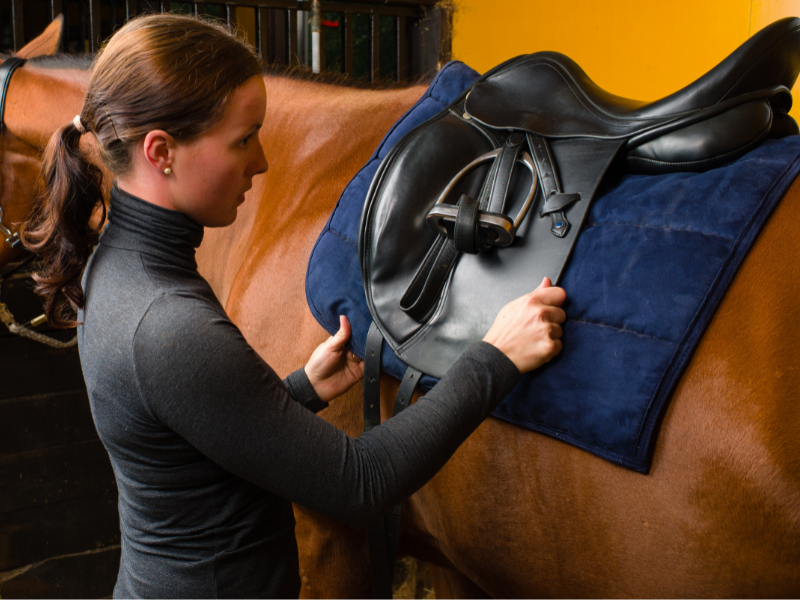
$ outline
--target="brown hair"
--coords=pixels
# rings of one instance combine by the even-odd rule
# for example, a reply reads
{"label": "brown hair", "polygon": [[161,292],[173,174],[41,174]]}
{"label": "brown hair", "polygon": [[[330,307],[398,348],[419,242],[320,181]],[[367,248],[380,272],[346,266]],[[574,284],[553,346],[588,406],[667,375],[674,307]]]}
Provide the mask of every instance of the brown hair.
{"label": "brown hair", "polygon": [[[222,25],[188,16],[161,14],[141,16],[130,21],[111,37],[95,58],[80,120],[83,127],[95,136],[97,151],[104,166],[117,178],[130,172],[133,145],[153,129],[163,129],[178,140],[189,140],[212,128],[222,116],[226,102],[234,90],[251,77],[262,73],[259,61],[251,47]],[[23,227],[22,236],[27,249],[43,254],[43,268],[36,276],[37,292],[45,297],[45,309],[49,322],[56,327],[75,327],[74,309],[83,307],[84,299],[80,278],[105,218],[102,171],[90,162],[80,148],[80,132],[71,121],[59,128],[50,139],[45,152],[42,170],[45,187],[30,218]],[[97,210],[101,219],[95,228],[90,223]]]}

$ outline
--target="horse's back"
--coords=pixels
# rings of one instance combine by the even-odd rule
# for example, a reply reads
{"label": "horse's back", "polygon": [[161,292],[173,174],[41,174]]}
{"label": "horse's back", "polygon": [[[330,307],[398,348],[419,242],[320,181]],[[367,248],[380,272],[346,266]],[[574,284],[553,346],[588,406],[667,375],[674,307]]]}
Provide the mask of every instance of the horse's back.
{"label": "horse's back", "polygon": [[493,596],[796,596],[800,591],[800,402],[800,367],[796,355],[800,344],[800,245],[796,241],[800,224],[800,181],[795,181],[771,217],[737,275],[680,382],[662,423],[650,475],[644,476],[613,465],[556,440],[492,419],[481,426],[433,481],[412,498],[410,548],[458,569]]}

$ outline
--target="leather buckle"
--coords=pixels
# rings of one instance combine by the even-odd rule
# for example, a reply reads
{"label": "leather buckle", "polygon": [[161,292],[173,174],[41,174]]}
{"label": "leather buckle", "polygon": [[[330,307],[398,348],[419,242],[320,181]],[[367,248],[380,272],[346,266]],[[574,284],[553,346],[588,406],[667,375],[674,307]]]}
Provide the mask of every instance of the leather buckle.
{"label": "leather buckle", "polygon": [[18,233],[14,233],[4,225],[2,224],[3,216],[4,216],[2,208],[0,208],[0,232],[5,238],[6,243],[13,248],[20,247],[21,243]]}
{"label": "leather buckle", "polygon": [[[534,163],[528,152],[523,152],[518,160],[531,172],[531,186],[525,200],[516,217],[512,219],[509,215],[479,211],[478,226],[487,229],[493,246],[506,247],[512,243],[518,229],[531,207],[538,184],[538,179]],[[446,222],[455,224],[459,209],[457,205],[445,201],[447,197],[455,186],[469,171],[482,164],[495,159],[500,155],[502,148],[498,148],[483,155],[465,166],[451,181],[440,195],[437,201],[426,217],[426,221],[431,228],[447,235],[448,231],[444,224]]]}

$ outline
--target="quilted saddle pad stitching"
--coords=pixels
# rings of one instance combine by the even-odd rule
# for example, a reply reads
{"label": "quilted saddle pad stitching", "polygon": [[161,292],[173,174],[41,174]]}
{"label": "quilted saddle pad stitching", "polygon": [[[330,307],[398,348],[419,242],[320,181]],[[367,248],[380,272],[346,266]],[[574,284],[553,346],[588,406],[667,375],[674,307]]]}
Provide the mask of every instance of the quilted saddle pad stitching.
{"label": "quilted saddle pad stitching", "polygon": [[[652,412],[663,413],[695,350],[721,302],[716,296],[724,295],[746,257],[747,251],[740,256],[739,250],[747,241],[752,242],[779,203],[791,183],[800,173],[800,150],[774,181],[765,194],[740,235],[734,240],[730,251],[692,320],[686,329],[684,336],[678,346],[676,354],[667,367],[652,396],[643,416],[637,442],[638,449],[643,437],[649,437],[655,428],[659,426],[662,414],[652,417]],[[673,370],[672,366],[676,363],[684,362],[682,368]],[[740,263],[731,269],[730,263],[738,257]],[[775,190],[782,188],[779,199],[774,197]],[[715,303],[714,311],[708,311],[707,307]],[[769,211],[762,210],[765,205],[772,205]]]}

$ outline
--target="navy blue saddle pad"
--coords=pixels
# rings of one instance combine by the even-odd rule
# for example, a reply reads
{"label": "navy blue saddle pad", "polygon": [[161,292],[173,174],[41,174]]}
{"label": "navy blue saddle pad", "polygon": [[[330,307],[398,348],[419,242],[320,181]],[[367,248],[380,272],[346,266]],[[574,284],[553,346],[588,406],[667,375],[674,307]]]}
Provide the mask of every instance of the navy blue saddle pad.
{"label": "navy blue saddle pad", "polygon": [[[644,473],[648,471],[660,416],[730,283],[768,217],[800,170],[800,135],[768,141],[739,160],[702,174],[684,173],[656,176],[629,175],[606,183],[606,189],[596,198],[560,284],[568,294],[562,353],[548,365],[525,376],[492,416],[573,444],[614,463]],[[443,68],[418,103],[391,129],[367,164],[348,185],[312,251],[306,281],[308,306],[321,325],[333,334],[338,327],[338,314],[346,314],[353,325],[352,351],[363,357],[370,317],[361,282],[357,250],[359,218],[371,180],[381,160],[405,133],[442,110],[479,76],[462,63],[453,62]],[[382,368],[400,379],[406,367],[384,343]],[[419,384],[428,390],[437,380],[425,376]]]}

